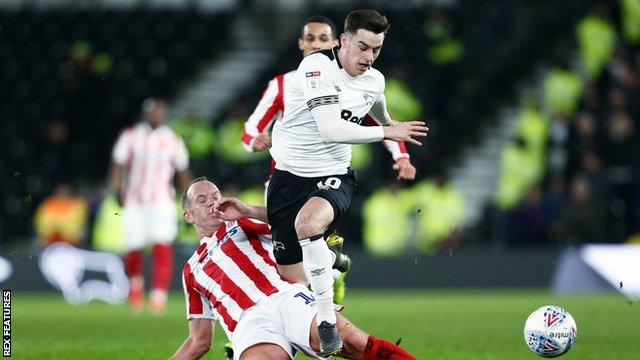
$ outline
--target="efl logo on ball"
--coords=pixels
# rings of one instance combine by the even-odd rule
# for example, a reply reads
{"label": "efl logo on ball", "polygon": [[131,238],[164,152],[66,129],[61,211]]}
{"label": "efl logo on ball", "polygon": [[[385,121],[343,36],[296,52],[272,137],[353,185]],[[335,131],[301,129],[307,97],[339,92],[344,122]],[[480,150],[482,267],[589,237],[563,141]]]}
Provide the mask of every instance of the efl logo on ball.
{"label": "efl logo on ball", "polygon": [[568,352],[576,340],[577,334],[577,327],[573,318],[565,309],[552,305],[546,305],[535,310],[526,320],[524,330],[524,336],[525,342],[530,349],[537,354],[543,357],[558,357]]}

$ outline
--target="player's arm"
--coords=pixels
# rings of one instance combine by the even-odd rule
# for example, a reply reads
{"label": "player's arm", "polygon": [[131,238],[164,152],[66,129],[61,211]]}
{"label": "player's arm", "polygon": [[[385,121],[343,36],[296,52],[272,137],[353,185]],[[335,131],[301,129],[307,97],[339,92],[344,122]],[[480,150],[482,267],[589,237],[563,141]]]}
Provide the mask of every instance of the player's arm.
{"label": "player's arm", "polygon": [[249,205],[245,204],[236,198],[223,198],[217,202],[214,211],[215,216],[227,221],[232,221],[244,218],[252,218],[267,223],[267,214],[266,207],[262,206]]}
{"label": "player's arm", "polygon": [[123,205],[122,198],[122,188],[125,172],[125,166],[129,160],[130,153],[129,149],[130,135],[130,130],[124,130],[119,136],[112,151],[112,159],[109,173],[108,192],[113,195],[121,206]]}
{"label": "player's arm", "polygon": [[310,55],[303,59],[296,74],[298,81],[306,99],[308,108],[317,125],[321,137],[325,142],[354,144],[376,142],[385,139],[400,141],[408,141],[420,145],[422,144],[412,138],[426,136],[427,129],[423,122],[408,122],[393,126],[377,127],[364,127],[341,119],[341,110],[335,80],[339,75],[335,66],[326,56],[318,53]]}
{"label": "player's arm", "polygon": [[214,329],[214,321],[211,319],[202,319],[197,318],[189,320],[189,335],[180,347],[172,357],[171,359],[179,360],[188,359],[199,359],[209,351],[213,339]]}
{"label": "player's arm", "polygon": [[283,75],[278,75],[269,82],[258,104],[243,126],[242,140],[243,146],[249,152],[263,151],[269,148],[271,144],[271,139],[268,131],[271,127],[276,119],[278,114],[282,112],[284,106],[283,101]]}
{"label": "player's arm", "polygon": [[110,168],[109,181],[109,192],[119,197],[121,190],[121,185],[123,181],[124,171],[125,167],[122,164],[112,163]]}

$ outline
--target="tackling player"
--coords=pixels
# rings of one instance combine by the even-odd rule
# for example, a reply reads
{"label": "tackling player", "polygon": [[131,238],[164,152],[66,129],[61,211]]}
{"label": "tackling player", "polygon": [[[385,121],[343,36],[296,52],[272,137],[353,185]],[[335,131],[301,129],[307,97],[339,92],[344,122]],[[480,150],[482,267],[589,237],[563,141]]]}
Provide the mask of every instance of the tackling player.
{"label": "tackling player", "polygon": [[[208,352],[212,342],[214,320],[219,320],[229,339],[233,341],[235,347],[234,360],[265,359],[280,360],[293,359],[296,352],[300,351],[311,357],[319,358],[319,342],[315,324],[316,310],[316,298],[304,285],[285,281],[279,275],[273,259],[269,228],[267,224],[246,219],[250,217],[266,221],[266,208],[258,206],[247,206],[235,199],[222,199],[218,188],[205,178],[197,178],[182,196],[185,220],[194,226],[201,240],[199,247],[184,266],[182,275],[189,322],[189,335],[174,355],[172,359],[198,359]],[[353,359],[379,359],[416,360],[413,356],[394,344],[365,334],[340,314],[336,314],[345,346],[337,356]]]}
{"label": "tackling player", "polygon": [[[351,144],[375,142],[385,139],[422,144],[413,138],[426,136],[427,128],[423,122],[415,121],[400,123],[392,122],[386,110],[384,94],[384,75],[370,67],[379,54],[389,25],[386,18],[373,10],[359,10],[350,13],[345,20],[345,33],[340,36],[341,46],[311,54],[302,60],[293,79],[285,90],[283,118],[274,125],[271,153],[275,161],[275,169],[268,188],[267,199],[268,218],[273,230],[274,252],[280,273],[287,279],[302,283],[309,281],[318,301],[318,328],[321,354],[327,356],[339,352],[343,345],[337,330],[332,300],[333,280],[331,268],[336,256],[328,248],[324,238],[325,230],[348,210],[356,184],[353,172],[349,170],[351,155]],[[368,113],[383,126],[364,127],[359,125]]]}

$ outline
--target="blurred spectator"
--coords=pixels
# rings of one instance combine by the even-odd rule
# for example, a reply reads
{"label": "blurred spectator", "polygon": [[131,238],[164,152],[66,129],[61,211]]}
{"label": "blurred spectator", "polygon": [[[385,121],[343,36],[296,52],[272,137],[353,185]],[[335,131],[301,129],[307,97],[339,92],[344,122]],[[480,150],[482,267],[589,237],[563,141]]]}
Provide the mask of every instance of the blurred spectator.
{"label": "blurred spectator", "polygon": [[123,241],[123,210],[114,194],[107,194],[102,200],[98,206],[92,232],[92,248],[97,251],[121,254],[126,250]]}
{"label": "blurred spectator", "polygon": [[591,113],[587,112],[580,113],[572,127],[569,137],[568,146],[569,155],[568,164],[568,173],[571,177],[580,171],[582,158],[586,152],[592,152],[597,155],[601,153],[601,146],[602,138],[598,136],[598,125]]}
{"label": "blurred spectator", "polygon": [[550,177],[548,189],[543,200],[543,207],[547,218],[548,226],[550,226],[556,222],[559,217],[562,210],[564,208],[567,201],[566,186],[565,179],[563,175],[558,174]]}
{"label": "blurred spectator", "polygon": [[368,167],[372,162],[372,155],[373,157],[371,146],[370,144],[356,144],[352,146],[352,151],[351,168],[354,170],[362,170]]}
{"label": "blurred spectator", "polygon": [[385,96],[388,110],[393,119],[400,121],[418,120],[422,117],[423,111],[422,105],[406,81],[406,74],[400,69],[397,68],[391,71],[391,76],[386,78]]}
{"label": "blurred spectator", "polygon": [[75,173],[74,162],[70,160],[75,158],[72,147],[69,141],[69,130],[67,122],[60,120],[53,120],[49,126],[46,132],[44,144],[38,147],[39,151],[41,152],[38,170],[44,178],[55,183],[69,180]]}
{"label": "blurred spectator", "polygon": [[608,65],[614,54],[616,39],[615,29],[611,24],[608,17],[608,10],[604,5],[600,5],[592,12],[583,18],[576,26],[576,34],[580,48],[581,58],[585,71],[589,79],[597,79],[600,75],[604,67]]}
{"label": "blurred spectator", "polygon": [[545,105],[547,113],[553,116],[559,114],[565,116],[569,116],[573,114],[578,104],[583,88],[582,83],[576,74],[570,71],[569,67],[566,64],[561,67],[557,67],[550,70],[547,74],[544,81],[544,87]]}
{"label": "blurred spectator", "polygon": [[455,184],[448,181],[442,173],[437,173],[432,179],[423,181],[415,185],[411,190],[411,200],[415,207],[420,210],[418,217],[417,245],[419,250],[425,253],[444,252],[456,248],[461,238],[461,230],[464,224],[466,204],[462,193]]}
{"label": "blurred spectator", "polygon": [[634,125],[629,115],[621,110],[612,114],[609,118],[607,139],[605,145],[605,157],[611,188],[611,196],[610,209],[612,217],[613,236],[615,241],[621,241],[628,236],[632,228],[635,224],[634,217],[636,207],[634,194],[637,181],[635,168],[638,164],[640,147],[634,131]]}
{"label": "blurred spectator", "polygon": [[92,47],[89,41],[83,40],[77,40],[71,45],[69,56],[74,65],[75,73],[79,74],[83,74],[88,73],[91,67],[91,59]]}
{"label": "blurred spectator", "polygon": [[101,52],[96,55],[91,61],[91,70],[94,75],[101,78],[108,76],[111,72],[113,65],[113,59],[111,55],[107,52]]}
{"label": "blurred spectator", "polygon": [[542,174],[542,171],[537,154],[531,151],[522,137],[515,137],[502,151],[500,161],[500,173],[498,179],[497,189],[494,197],[494,201],[497,207],[502,211],[510,210],[516,207],[524,197],[532,185],[538,181]]}
{"label": "blurred spectator", "polygon": [[363,242],[367,251],[373,255],[378,256],[394,256],[403,254],[407,250],[409,237],[411,236],[412,221],[411,216],[411,206],[409,201],[407,191],[399,187],[398,181],[391,181],[387,187],[378,188],[370,197],[365,200],[362,211],[363,221]]}
{"label": "blurred spectator", "polygon": [[608,112],[609,114],[620,111],[625,111],[627,107],[628,103],[628,99],[626,93],[622,88],[618,87],[613,87],[609,92]]}
{"label": "blurred spectator", "polygon": [[609,196],[609,179],[606,172],[602,166],[600,157],[594,151],[587,151],[583,153],[581,161],[581,170],[580,172],[589,183],[593,194],[593,198],[600,203],[605,204]]}
{"label": "blurred spectator", "polygon": [[548,135],[548,130],[549,126],[547,121],[541,112],[538,106],[530,105],[522,109],[516,123],[516,134],[522,137],[530,149],[540,154],[541,158],[544,154]]}
{"label": "blurred spectator", "polygon": [[549,239],[548,234],[549,220],[548,215],[545,211],[543,203],[543,194],[541,185],[537,184],[531,188],[526,197],[524,203],[515,210],[509,217],[510,219],[508,243],[511,245],[522,246],[535,246],[546,245]]}
{"label": "blurred spectator", "polygon": [[80,244],[84,237],[87,220],[88,208],[86,201],[81,197],[75,195],[70,185],[62,183],[55,186],[53,193],[43,201],[36,210],[34,217],[34,222],[37,233],[42,243],[46,245],[55,242],[63,242],[75,245]]}
{"label": "blurred spectator", "polygon": [[248,162],[265,158],[269,156],[268,152],[247,152],[244,147],[243,143],[237,140],[242,138],[244,123],[249,115],[244,102],[237,102],[232,107],[227,119],[222,122],[219,127],[217,133],[217,137],[215,151],[223,160],[233,164],[243,164]]}
{"label": "blurred spectator", "polygon": [[636,0],[620,0],[621,13],[622,17],[622,28],[625,40],[629,43],[635,45],[640,44],[640,2]]}
{"label": "blurred spectator", "polygon": [[576,177],[573,181],[571,187],[571,194],[569,202],[563,208],[559,218],[554,225],[554,236],[557,242],[561,244],[577,244],[589,242],[602,242],[606,241],[605,221],[604,210],[601,204],[593,198],[589,183],[584,177]]}
{"label": "blurred spectator", "polygon": [[548,166],[549,172],[552,174],[565,174],[567,169],[569,153],[568,152],[569,130],[569,122],[567,117],[563,115],[558,114],[553,117],[549,137]]}
{"label": "blurred spectator", "polygon": [[463,48],[462,43],[453,36],[452,26],[445,13],[440,8],[432,8],[424,25],[424,32],[429,40],[428,53],[428,57],[431,63],[437,65],[445,65],[459,60],[463,54]]}
{"label": "blurred spectator", "polygon": [[261,186],[254,186],[245,189],[238,193],[237,197],[243,202],[247,204],[254,205],[262,206],[266,204],[265,195],[265,188]]}
{"label": "blurred spectator", "polygon": [[196,110],[192,108],[188,108],[182,117],[171,122],[170,125],[175,132],[182,137],[189,152],[190,158],[195,161],[201,161],[206,159],[212,151],[214,146],[214,132],[210,123],[204,119],[199,118]]}

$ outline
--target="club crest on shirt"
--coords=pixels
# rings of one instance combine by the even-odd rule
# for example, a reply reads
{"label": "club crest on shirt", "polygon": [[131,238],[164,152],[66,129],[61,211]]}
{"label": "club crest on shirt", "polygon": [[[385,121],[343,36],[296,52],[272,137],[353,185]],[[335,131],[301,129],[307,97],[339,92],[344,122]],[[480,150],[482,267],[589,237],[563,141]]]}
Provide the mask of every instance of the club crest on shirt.
{"label": "club crest on shirt", "polygon": [[320,83],[319,78],[307,78],[307,84],[308,88],[313,89],[314,89],[318,88]]}
{"label": "club crest on shirt", "polygon": [[374,97],[368,93],[364,93],[363,96],[363,97],[365,101],[366,105],[373,105]]}

